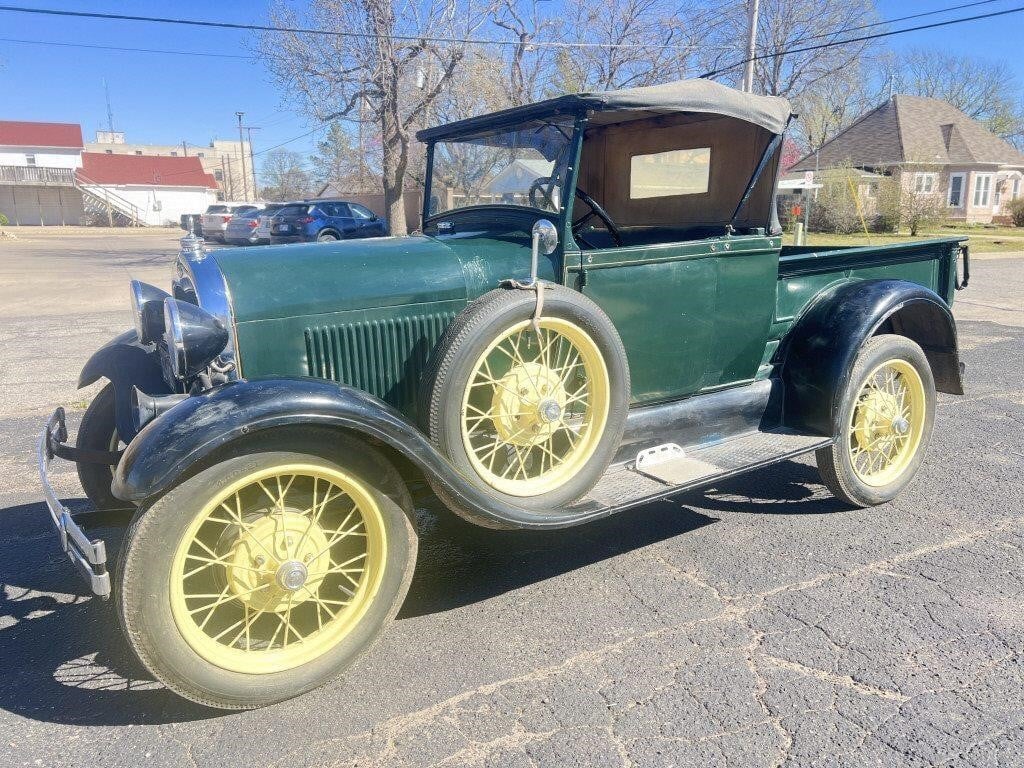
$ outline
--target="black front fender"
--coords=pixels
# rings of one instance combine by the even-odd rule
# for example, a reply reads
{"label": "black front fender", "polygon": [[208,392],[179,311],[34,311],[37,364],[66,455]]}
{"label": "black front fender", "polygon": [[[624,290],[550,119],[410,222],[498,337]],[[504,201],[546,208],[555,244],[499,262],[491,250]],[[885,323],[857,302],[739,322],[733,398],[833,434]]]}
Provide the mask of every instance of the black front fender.
{"label": "black front fender", "polygon": [[822,294],[799,319],[786,337],[780,350],[785,391],[784,420],[788,426],[825,435],[835,434],[843,389],[851,374],[858,352],[870,337],[881,331],[903,335],[920,344],[929,360],[938,391],[963,395],[955,322],[948,305],[934,292],[920,285],[902,280],[866,280],[839,284]]}
{"label": "black front fender", "polygon": [[115,417],[119,435],[124,442],[129,442],[135,437],[135,428],[130,405],[131,390],[134,385],[148,394],[155,395],[169,394],[171,390],[163,379],[158,354],[154,346],[141,344],[134,329],[120,334],[95,352],[86,363],[79,376],[78,388],[82,388],[102,378],[108,379],[115,388]]}
{"label": "black front fender", "polygon": [[473,486],[441,455],[425,434],[395,409],[364,392],[320,379],[292,378],[270,378],[235,382],[184,400],[145,426],[127,448],[115,472],[111,491],[122,500],[139,503],[166,492],[214,453],[233,442],[278,427],[306,425],[333,427],[380,441],[409,459],[464,517],[483,525],[499,528],[553,528],[582,523],[611,511],[596,504],[575,506],[571,517],[557,510],[540,514],[505,503]]}

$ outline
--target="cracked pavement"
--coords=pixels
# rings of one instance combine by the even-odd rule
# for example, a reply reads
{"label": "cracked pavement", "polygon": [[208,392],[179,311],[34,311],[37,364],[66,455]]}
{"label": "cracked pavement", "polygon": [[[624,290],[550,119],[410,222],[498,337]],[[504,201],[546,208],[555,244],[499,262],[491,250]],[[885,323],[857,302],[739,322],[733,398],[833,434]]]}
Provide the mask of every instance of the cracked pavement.
{"label": "cracked pavement", "polygon": [[[91,393],[73,390],[78,369],[91,350],[128,325],[127,276],[166,284],[176,233],[167,230],[99,239],[82,236],[0,243],[0,381],[3,385],[0,533],[0,765],[535,766],[1024,766],[1024,575],[1024,382],[1024,257],[976,259],[970,287],[956,308],[970,391],[962,398],[941,395],[929,454],[915,483],[895,502],[870,510],[845,510],[819,485],[812,459],[789,462],[708,489],[638,508],[581,528],[547,533],[490,531],[474,528],[440,509],[419,509],[420,558],[408,600],[395,624],[365,659],[342,678],[298,699],[255,712],[223,713],[184,703],[150,679],[130,655],[110,606],[85,596],[47,525],[31,454],[42,420],[56,404],[71,405],[73,427]],[[62,495],[84,508],[75,474],[65,468],[55,476]],[[99,519],[97,531],[116,548],[118,529]]]}

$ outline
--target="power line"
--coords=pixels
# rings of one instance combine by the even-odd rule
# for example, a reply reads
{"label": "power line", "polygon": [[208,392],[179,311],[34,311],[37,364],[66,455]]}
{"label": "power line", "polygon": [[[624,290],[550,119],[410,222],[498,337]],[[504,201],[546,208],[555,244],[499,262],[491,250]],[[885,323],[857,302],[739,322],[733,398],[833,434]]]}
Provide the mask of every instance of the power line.
{"label": "power line", "polygon": [[[283,27],[181,18],[141,16],[134,15],[21,7],[0,5],[0,11],[52,16],[169,24],[246,31],[316,35],[360,39],[378,39],[378,35],[362,32],[293,27]],[[581,48],[612,49],[680,49],[697,47],[695,45],[580,42],[532,40],[528,44],[532,46],[566,49]],[[400,41],[447,44],[472,44],[506,46],[518,46],[523,43],[519,40],[512,40],[442,37],[419,35],[389,35],[388,39]]]}
{"label": "power line", "polygon": [[948,20],[919,26],[882,32],[797,48],[789,48],[742,59],[720,68],[701,74],[698,78],[709,78],[721,74],[752,61],[778,57],[791,54],[840,46],[917,31],[942,27],[1017,13],[1024,11],[1024,6],[1019,6],[1014,8],[985,14]]}
{"label": "power line", "polygon": [[899,22],[918,18],[942,14],[971,7],[999,2],[1005,2],[1005,0],[977,0],[973,2],[965,3],[936,10],[918,13],[845,28],[830,32],[804,36],[796,39],[791,44],[799,44],[810,40],[831,38],[837,35]]}
{"label": "power line", "polygon": [[0,42],[10,43],[79,48],[129,52],[208,57],[238,59],[256,61],[259,57],[237,54],[228,54],[160,49],[137,48],[79,43],[71,43],[55,41],[7,38],[0,38]]}

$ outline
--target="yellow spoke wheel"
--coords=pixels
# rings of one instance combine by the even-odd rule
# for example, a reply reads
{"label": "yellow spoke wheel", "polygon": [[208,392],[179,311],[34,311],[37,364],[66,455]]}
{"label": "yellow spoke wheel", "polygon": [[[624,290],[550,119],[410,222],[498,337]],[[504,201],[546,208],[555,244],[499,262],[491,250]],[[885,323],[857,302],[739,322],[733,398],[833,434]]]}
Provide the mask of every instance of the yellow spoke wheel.
{"label": "yellow spoke wheel", "polygon": [[890,484],[905,471],[919,448],[924,427],[926,408],[925,388],[920,375],[913,365],[902,359],[891,359],[875,367],[865,379],[851,414],[847,438],[851,464],[858,478],[867,485],[878,487]]}
{"label": "yellow spoke wheel", "polygon": [[593,456],[603,434],[610,408],[609,373],[596,342],[579,325],[559,317],[542,318],[537,329],[529,319],[512,326],[490,343],[474,364],[462,399],[461,434],[464,447],[474,471],[491,487],[513,496],[536,496],[563,486]]}
{"label": "yellow spoke wheel", "polygon": [[289,670],[312,661],[336,646],[352,632],[375,598],[386,567],[386,537],[384,519],[373,496],[356,477],[328,466],[298,463],[265,468],[243,476],[215,494],[204,505],[178,542],[171,566],[170,598],[173,621],[184,640],[200,657],[222,669],[251,674],[266,674]]}

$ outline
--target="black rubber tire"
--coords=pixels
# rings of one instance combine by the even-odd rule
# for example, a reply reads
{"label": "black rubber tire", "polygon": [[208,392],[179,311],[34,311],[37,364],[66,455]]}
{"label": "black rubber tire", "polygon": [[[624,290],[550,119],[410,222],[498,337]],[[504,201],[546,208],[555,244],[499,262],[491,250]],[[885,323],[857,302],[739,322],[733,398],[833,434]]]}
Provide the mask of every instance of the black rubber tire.
{"label": "black rubber tire", "polygon": [[[903,336],[886,334],[873,337],[861,349],[843,393],[836,427],[836,440],[831,446],[816,451],[816,460],[822,482],[837,498],[854,507],[866,507],[875,506],[892,500],[912,481],[925,457],[934,422],[936,395],[933,375],[927,359],[921,347],[913,341]],[[876,367],[885,361],[898,358],[910,363],[920,375],[924,388],[926,404],[925,421],[919,445],[911,461],[900,475],[889,484],[882,486],[871,486],[860,480],[854,470],[847,443],[849,439],[846,425],[850,423],[854,406],[868,374]]]}
{"label": "black rubber tire", "polygon": [[331,232],[320,233],[317,237],[317,242],[330,242],[337,241],[340,239],[335,233]]}
{"label": "black rubber tire", "polygon": [[[99,392],[87,408],[79,427],[76,439],[76,448],[105,451],[115,450],[118,442],[115,414],[115,392],[113,384],[108,383]],[[97,511],[132,510],[131,505],[116,498],[110,491],[114,466],[88,462],[77,462],[76,466],[79,479],[85,494]]]}
{"label": "black rubber tire", "polygon": [[612,322],[595,303],[577,291],[557,285],[545,285],[543,317],[560,317],[575,323],[590,335],[601,353],[608,371],[610,388],[610,408],[604,432],[593,455],[569,482],[547,493],[530,497],[508,495],[490,486],[473,469],[461,437],[461,406],[464,391],[473,372],[472,367],[491,341],[508,328],[532,317],[536,307],[536,295],[533,291],[501,288],[485,294],[464,310],[447,329],[434,351],[424,377],[419,414],[432,440],[466,478],[480,489],[510,504],[531,510],[548,512],[571,503],[585,495],[599,479],[619,447],[629,409],[630,377],[624,346]]}
{"label": "black rubber tire", "polygon": [[[139,510],[127,533],[121,553],[114,592],[115,603],[125,636],[144,667],[166,686],[184,698],[214,708],[238,710],[261,707],[300,695],[340,675],[366,653],[394,618],[404,599],[415,568],[418,543],[411,500],[395,468],[377,450],[346,436],[332,436],[331,459],[309,452],[316,438],[294,435],[272,444],[273,450],[258,450],[233,457],[205,469]],[[267,674],[244,674],[217,667],[198,655],[183,639],[173,619],[170,603],[170,572],[177,543],[208,494],[261,467],[296,461],[313,462],[340,468],[362,480],[378,503],[387,530],[387,565],[377,595],[358,625],[333,648],[301,667]]]}

